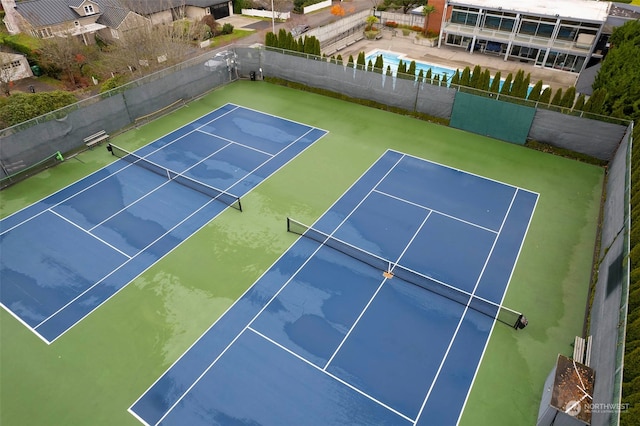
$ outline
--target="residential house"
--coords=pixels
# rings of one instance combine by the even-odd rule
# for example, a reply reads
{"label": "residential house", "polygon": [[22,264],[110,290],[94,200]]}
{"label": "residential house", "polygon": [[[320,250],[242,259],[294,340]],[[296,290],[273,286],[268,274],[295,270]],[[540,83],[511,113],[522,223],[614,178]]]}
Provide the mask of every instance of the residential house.
{"label": "residential house", "polygon": [[188,19],[197,21],[208,15],[212,15],[215,19],[219,19],[233,15],[233,10],[232,1],[228,0],[123,0],[127,7],[138,14],[147,17],[155,25],[165,23],[169,23],[181,19]]}
{"label": "residential house", "polygon": [[4,52],[0,52],[0,81],[7,83],[13,81],[19,80],[33,76],[32,71],[26,58],[24,55]]}
{"label": "residential house", "polygon": [[14,34],[22,32],[29,33],[40,38],[50,38],[56,35],[69,35],[81,37],[85,44],[90,44],[94,42],[94,34],[99,33],[105,38],[119,38],[119,32],[125,29],[142,25],[141,18],[122,6],[118,0],[29,0],[16,3],[16,0],[2,0],[2,4],[6,12],[5,25],[10,34]]}

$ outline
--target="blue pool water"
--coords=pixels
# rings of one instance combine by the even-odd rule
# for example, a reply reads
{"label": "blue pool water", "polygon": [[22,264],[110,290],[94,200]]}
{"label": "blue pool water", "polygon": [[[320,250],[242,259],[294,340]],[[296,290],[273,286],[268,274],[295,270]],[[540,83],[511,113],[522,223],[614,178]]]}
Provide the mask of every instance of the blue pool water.
{"label": "blue pool water", "polygon": [[[413,59],[405,57],[405,55],[395,52],[380,50],[375,50],[366,54],[365,61],[367,65],[370,59],[374,64],[378,55],[383,55],[384,71],[386,73],[387,66],[390,66],[393,76],[396,76],[398,66],[401,59],[407,64],[407,69]],[[416,77],[419,73],[421,69],[426,77],[427,70],[431,69],[433,79],[437,75],[439,75],[441,82],[445,76],[448,83],[457,70],[438,65],[432,64],[426,62],[416,61]],[[499,87],[501,91],[504,79],[501,79]],[[529,94],[534,85],[530,83],[528,92]],[[494,81],[492,77],[491,82]]]}
{"label": "blue pool water", "polygon": [[[398,68],[399,62],[401,60],[406,63],[407,68],[413,59],[407,58],[402,54],[394,52],[379,50],[375,50],[366,55],[365,61],[368,65],[370,59],[374,64],[378,55],[382,55],[384,66],[384,72],[386,72],[387,66],[390,66],[393,75],[395,76]],[[422,69],[424,76],[430,68],[433,76],[434,77],[439,74],[441,81],[446,74],[446,79],[450,80],[456,70],[424,62],[416,61],[416,76]]]}

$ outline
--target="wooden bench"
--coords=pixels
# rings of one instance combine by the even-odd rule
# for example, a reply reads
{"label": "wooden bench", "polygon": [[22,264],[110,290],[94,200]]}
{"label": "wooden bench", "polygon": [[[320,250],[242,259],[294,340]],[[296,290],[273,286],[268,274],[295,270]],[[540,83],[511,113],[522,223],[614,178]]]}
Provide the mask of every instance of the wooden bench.
{"label": "wooden bench", "polygon": [[107,131],[102,130],[83,139],[86,146],[90,148],[101,143],[102,142],[109,139],[110,136],[105,132]]}
{"label": "wooden bench", "polygon": [[575,336],[573,359],[578,362],[590,367],[592,339],[590,335],[586,339],[579,336]]}

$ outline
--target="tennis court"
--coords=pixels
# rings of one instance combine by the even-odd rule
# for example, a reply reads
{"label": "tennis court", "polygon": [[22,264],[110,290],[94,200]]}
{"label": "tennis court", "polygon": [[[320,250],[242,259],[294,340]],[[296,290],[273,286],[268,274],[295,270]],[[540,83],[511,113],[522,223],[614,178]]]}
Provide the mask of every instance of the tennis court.
{"label": "tennis court", "polygon": [[458,422],[493,328],[514,326],[519,314],[501,306],[539,197],[537,193],[388,149],[311,227],[289,219],[288,230],[305,236],[298,239],[217,322],[202,335],[129,409],[144,424],[310,424],[454,424]]}
{"label": "tennis court", "polygon": [[4,308],[46,342],[51,343],[228,207],[242,210],[240,198],[324,135],[326,131],[231,104],[227,104],[143,147],[133,154],[112,145],[108,146],[109,151],[121,159],[48,197],[0,221],[0,240],[3,249],[0,274],[2,289],[0,302]]}

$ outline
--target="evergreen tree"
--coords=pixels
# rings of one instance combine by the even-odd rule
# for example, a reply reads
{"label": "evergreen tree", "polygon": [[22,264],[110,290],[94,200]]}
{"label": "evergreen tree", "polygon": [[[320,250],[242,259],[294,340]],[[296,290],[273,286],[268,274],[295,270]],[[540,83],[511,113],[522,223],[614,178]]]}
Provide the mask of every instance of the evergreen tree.
{"label": "evergreen tree", "polygon": [[517,95],[519,98],[526,99],[528,95],[531,78],[531,74],[527,73],[526,77],[525,77],[523,85],[519,94]]}
{"label": "evergreen tree", "polygon": [[572,108],[575,100],[576,93],[576,89],[573,85],[567,89],[562,98],[560,105],[563,107],[568,108]]}
{"label": "evergreen tree", "polygon": [[501,76],[501,72],[499,71],[498,71],[493,78],[490,88],[490,92],[495,93],[499,93],[500,89]]}
{"label": "evergreen tree", "polygon": [[336,64],[344,66],[343,59],[341,55],[339,53],[336,58]]}
{"label": "evergreen tree", "polygon": [[470,86],[471,72],[470,68],[468,67],[469,66],[465,67],[460,78],[460,85],[465,86]]}
{"label": "evergreen tree", "polygon": [[488,91],[489,91],[491,78],[490,71],[489,69],[486,69],[482,74],[477,88],[481,90]]}
{"label": "evergreen tree", "polygon": [[482,77],[482,71],[480,66],[476,65],[473,70],[470,79],[468,87],[476,88],[480,85],[480,81]]}
{"label": "evergreen tree", "polygon": [[410,79],[415,79],[416,69],[416,64],[415,60],[412,60],[407,70],[407,74],[412,78]]}
{"label": "evergreen tree", "polygon": [[367,71],[371,72],[372,70],[373,72],[373,63],[371,59],[369,59],[367,66]]}
{"label": "evergreen tree", "polygon": [[321,47],[320,40],[314,36],[312,36],[312,37],[314,41],[314,48],[313,53],[316,55],[320,55],[321,51]]}
{"label": "evergreen tree", "polygon": [[374,67],[375,68],[374,71],[379,73],[382,74],[384,70],[384,64],[382,55],[378,55],[375,62]]}
{"label": "evergreen tree", "polygon": [[392,76],[392,71],[390,65],[387,65],[386,74],[388,76]]}
{"label": "evergreen tree", "polygon": [[552,91],[550,87],[546,87],[542,92],[539,99],[539,103],[542,104],[548,105],[551,99],[551,93]]}
{"label": "evergreen tree", "polygon": [[283,27],[279,31],[277,39],[278,43],[277,47],[283,49],[287,49],[288,45],[288,41],[287,32]]}
{"label": "evergreen tree", "polygon": [[562,96],[562,88],[558,88],[558,89],[555,93],[551,101],[551,105],[557,106],[561,106]]}
{"label": "evergreen tree", "polygon": [[582,111],[584,110],[585,102],[585,94],[583,94],[581,93],[578,97],[574,105],[574,110]]}
{"label": "evergreen tree", "polygon": [[543,81],[542,80],[538,80],[537,82],[529,93],[527,99],[535,102],[539,100],[542,92]]}
{"label": "evergreen tree", "polygon": [[458,71],[457,69],[453,76],[451,80],[451,85],[459,85],[460,77],[459,69]]}
{"label": "evergreen tree", "polygon": [[360,70],[365,70],[366,64],[366,60],[364,51],[360,51],[357,58],[357,68]]}
{"label": "evergreen tree", "polygon": [[429,84],[433,84],[433,79],[432,70],[433,69],[429,68],[426,73],[425,78],[426,82]]}
{"label": "evergreen tree", "polygon": [[352,55],[350,55],[348,59],[347,66],[347,67],[352,68],[354,68],[354,59]]}
{"label": "evergreen tree", "polygon": [[500,94],[507,95],[509,95],[511,92],[512,81],[513,79],[512,73],[509,73],[506,78],[504,82],[500,91]]}
{"label": "evergreen tree", "polygon": [[417,77],[417,81],[420,83],[423,83],[424,81],[424,74],[423,69],[420,69]]}
{"label": "evergreen tree", "polygon": [[522,86],[524,82],[524,70],[518,70],[515,76],[511,87],[510,94],[512,96],[517,97],[521,90]]}
{"label": "evergreen tree", "polygon": [[586,102],[584,107],[584,111],[596,114],[602,114],[604,104],[607,96],[607,92],[604,88],[596,89]]}

